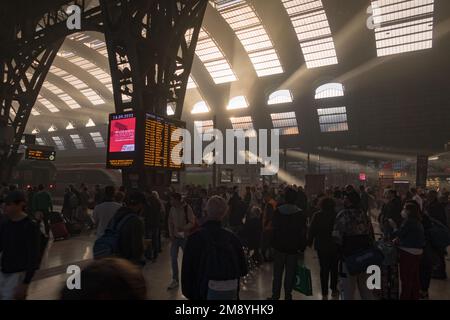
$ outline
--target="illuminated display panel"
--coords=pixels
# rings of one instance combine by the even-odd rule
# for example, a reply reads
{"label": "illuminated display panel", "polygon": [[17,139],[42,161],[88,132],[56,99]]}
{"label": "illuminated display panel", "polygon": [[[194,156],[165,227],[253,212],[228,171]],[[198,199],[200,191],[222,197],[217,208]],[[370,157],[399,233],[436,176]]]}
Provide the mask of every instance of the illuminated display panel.
{"label": "illuminated display panel", "polygon": [[134,113],[124,113],[122,114],[111,114],[109,119],[108,142],[107,167],[116,169],[130,167],[135,163],[136,139],[136,117]]}
{"label": "illuminated display panel", "polygon": [[28,160],[49,161],[55,161],[56,157],[56,153],[54,149],[49,147],[29,146],[28,146],[26,150],[25,157]]}
{"label": "illuminated display panel", "polygon": [[145,137],[144,160],[144,166],[160,169],[178,170],[183,169],[183,165],[181,163],[181,156],[177,156],[179,164],[175,164],[172,160],[172,151],[179,142],[180,140],[176,141],[172,141],[172,135],[174,131],[181,128],[185,128],[185,124],[179,121],[165,118],[155,114],[147,113],[145,123]]}

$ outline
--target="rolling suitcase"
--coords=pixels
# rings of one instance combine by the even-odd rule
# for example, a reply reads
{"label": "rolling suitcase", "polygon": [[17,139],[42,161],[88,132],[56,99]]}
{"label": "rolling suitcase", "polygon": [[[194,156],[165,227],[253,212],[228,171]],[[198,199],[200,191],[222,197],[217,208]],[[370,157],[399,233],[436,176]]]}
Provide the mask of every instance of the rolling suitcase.
{"label": "rolling suitcase", "polygon": [[50,228],[51,232],[53,235],[54,240],[63,240],[69,238],[69,233],[64,222],[62,221],[63,222],[58,222],[50,225]]}
{"label": "rolling suitcase", "polygon": [[69,238],[70,235],[65,224],[64,219],[60,213],[56,212],[52,212],[49,217],[50,227],[51,232],[53,235],[54,240],[63,240]]}

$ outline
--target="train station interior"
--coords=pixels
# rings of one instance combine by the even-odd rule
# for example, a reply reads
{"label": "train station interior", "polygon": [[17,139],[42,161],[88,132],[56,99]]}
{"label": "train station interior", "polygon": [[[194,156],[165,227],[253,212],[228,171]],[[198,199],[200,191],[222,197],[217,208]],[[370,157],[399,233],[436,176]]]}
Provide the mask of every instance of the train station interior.
{"label": "train station interior", "polygon": [[2,0],[0,4],[0,300],[264,300],[450,300],[450,52],[450,0]]}

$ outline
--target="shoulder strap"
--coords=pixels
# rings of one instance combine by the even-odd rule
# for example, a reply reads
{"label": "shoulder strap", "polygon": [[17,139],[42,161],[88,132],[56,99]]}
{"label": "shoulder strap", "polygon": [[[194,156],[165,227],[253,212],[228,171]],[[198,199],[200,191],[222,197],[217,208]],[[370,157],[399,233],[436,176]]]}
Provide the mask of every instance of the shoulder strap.
{"label": "shoulder strap", "polygon": [[136,217],[137,217],[137,215],[133,213],[128,213],[130,214],[127,214],[119,220],[117,221],[115,221],[113,228],[114,231],[120,231],[122,228],[131,218]]}

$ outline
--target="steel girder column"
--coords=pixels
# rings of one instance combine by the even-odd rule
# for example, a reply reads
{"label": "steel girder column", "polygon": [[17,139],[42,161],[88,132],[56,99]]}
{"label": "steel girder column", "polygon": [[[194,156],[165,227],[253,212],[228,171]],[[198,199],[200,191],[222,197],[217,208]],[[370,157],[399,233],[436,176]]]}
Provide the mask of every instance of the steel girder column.
{"label": "steel girder column", "polygon": [[114,90],[114,96],[116,111],[120,112],[131,109],[137,112],[146,111],[155,112],[165,116],[167,104],[173,102],[176,106],[176,118],[181,118],[183,104],[189,75],[191,70],[199,33],[207,4],[207,0],[125,0],[112,2],[105,0],[100,0],[105,20],[104,26]]}
{"label": "steel girder column", "polygon": [[[115,108],[117,112],[133,110],[139,119],[143,119],[146,112],[152,112],[165,116],[168,103],[175,108],[175,118],[180,119],[182,114],[187,85],[193,62],[197,42],[208,0],[122,0],[116,1],[100,0],[101,5],[104,16],[104,26],[114,93]],[[130,184],[134,187],[145,188],[150,185],[160,184],[152,176],[154,172],[145,169],[141,161],[137,161],[137,166],[129,170],[124,170],[124,183],[130,187],[129,178],[132,175],[140,181]],[[138,157],[143,159],[143,136],[137,134],[137,150]],[[138,121],[137,132],[144,132],[142,125],[143,121]],[[166,172],[164,180],[166,185],[170,172]]]}
{"label": "steel girder column", "polygon": [[[79,30],[69,30],[66,23],[68,16],[66,12],[67,6],[74,4],[80,7],[83,26],[83,30],[93,30],[102,31],[101,24],[102,18],[99,6],[88,9],[84,0],[68,0],[42,14],[32,15],[34,10],[10,20],[6,30],[0,30],[0,149],[0,181],[9,181],[13,168],[20,159],[18,151],[29,117],[43,83],[56,55],[66,36]],[[19,14],[19,10],[15,10],[15,14]]]}

